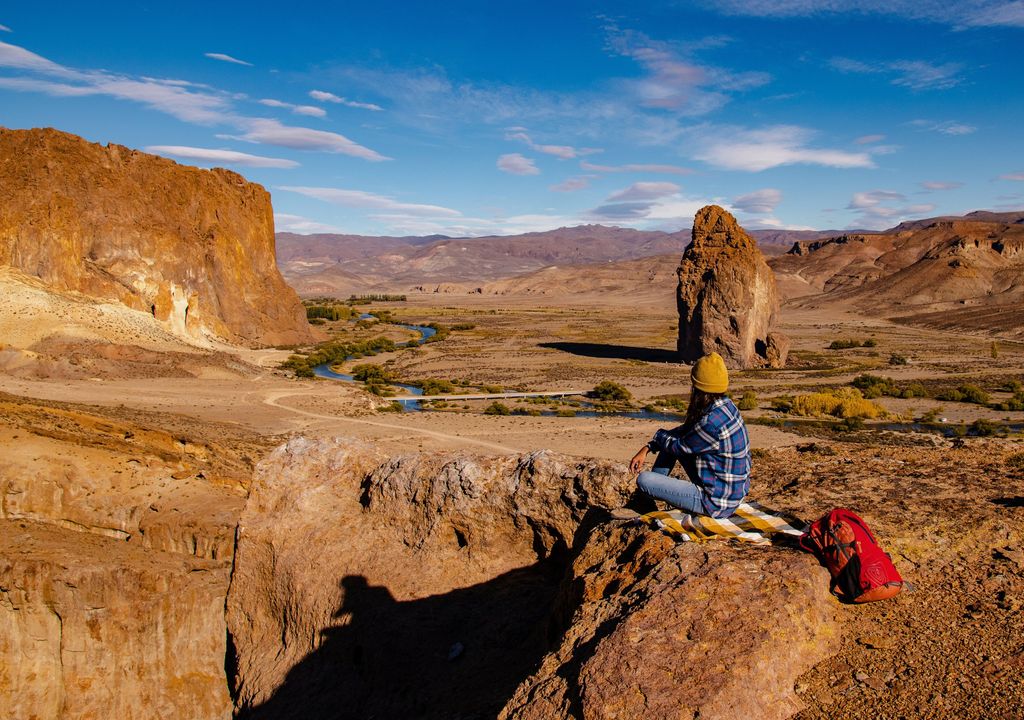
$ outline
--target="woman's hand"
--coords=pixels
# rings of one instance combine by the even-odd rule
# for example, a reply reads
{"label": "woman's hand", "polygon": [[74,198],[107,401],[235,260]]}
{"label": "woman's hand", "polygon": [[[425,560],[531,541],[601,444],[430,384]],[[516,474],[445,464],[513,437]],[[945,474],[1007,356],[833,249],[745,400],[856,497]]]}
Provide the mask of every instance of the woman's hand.
{"label": "woman's hand", "polygon": [[634,474],[639,473],[644,466],[648,452],[648,447],[645,445],[637,452],[631,460],[629,466],[630,472]]}

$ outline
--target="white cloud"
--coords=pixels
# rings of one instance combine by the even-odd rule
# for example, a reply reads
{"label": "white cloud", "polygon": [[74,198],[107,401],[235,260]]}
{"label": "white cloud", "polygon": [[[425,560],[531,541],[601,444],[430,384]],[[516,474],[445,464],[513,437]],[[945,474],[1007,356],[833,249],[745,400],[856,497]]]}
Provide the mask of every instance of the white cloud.
{"label": "white cloud", "polygon": [[205,57],[229,63],[252,67],[252,63],[238,59],[226,54],[220,53],[204,53]]}
{"label": "white cloud", "polygon": [[870,63],[843,57],[835,57],[830,62],[832,67],[842,72],[860,74],[880,74],[889,76],[891,84],[909,88],[916,91],[949,89],[961,83],[962,79],[959,75],[964,66],[958,63],[936,64],[921,60],[902,60],[874,63]]}
{"label": "white cloud", "polygon": [[590,181],[594,176],[575,176],[567,179],[561,183],[549,186],[549,189],[556,192],[575,192],[586,188],[590,186]]}
{"label": "white cloud", "polygon": [[515,140],[523,142],[533,150],[542,153],[552,155],[561,159],[573,159],[578,157],[602,152],[602,149],[592,148],[577,148],[570,146],[561,145],[539,144],[535,143],[527,133],[517,128],[516,131],[506,134],[505,140]]}
{"label": "white cloud", "polygon": [[1003,180],[1020,181],[1024,181],[1024,172],[1017,173],[1009,173],[1000,175],[999,179]]}
{"label": "white cloud", "polygon": [[326,224],[298,215],[283,213],[274,213],[275,231],[307,234],[318,233],[343,233],[344,231],[334,226]]}
{"label": "white cloud", "polygon": [[[773,188],[764,188],[738,197],[733,200],[732,204],[736,209],[753,214],[771,214],[775,208],[782,200],[783,195],[781,190]],[[762,222],[766,221],[762,218]]]}
{"label": "white cloud", "polygon": [[59,97],[76,97],[98,95],[136,102],[186,122],[203,125],[228,125],[243,131],[243,135],[226,137],[290,148],[340,153],[375,161],[389,159],[337,133],[284,125],[276,120],[241,116],[234,111],[233,102],[238,96],[180,80],[163,80],[151,78],[135,78],[97,70],[81,71],[59,65],[20,47],[0,42],[0,67],[26,71],[41,77],[0,77],[0,87],[27,92],[37,92]]}
{"label": "white cloud", "polygon": [[903,220],[919,217],[934,210],[936,205],[924,204],[900,205],[907,200],[905,194],[887,190],[873,190],[854,193],[846,209],[859,211],[848,227],[870,229],[884,229],[892,226]]}
{"label": "white cloud", "polygon": [[525,157],[518,153],[501,154],[495,165],[501,170],[508,173],[516,175],[535,175],[540,174],[540,170],[536,166],[533,160]]}
{"label": "white cloud", "polygon": [[770,82],[772,76],[762,72],[733,73],[719,68],[701,65],[683,56],[683,52],[701,49],[698,45],[688,48],[654,40],[640,32],[620,29],[613,23],[607,23],[608,48],[617,54],[632,58],[647,72],[641,79],[623,81],[622,85],[636,97],[642,106],[672,110],[682,114],[695,115],[708,113],[724,105],[728,100],[727,91],[738,92],[762,86]]}
{"label": "white cloud", "polygon": [[374,111],[381,111],[384,109],[377,104],[354,101],[341,97],[329,92],[317,90],[313,90],[308,93],[312,99],[322,102],[329,102],[343,105],[349,107]]}
{"label": "white cloud", "polygon": [[255,143],[266,144],[294,149],[344,154],[372,161],[382,161],[391,159],[336,133],[308,128],[285,125],[276,120],[250,118],[240,122],[245,132],[232,138]]}
{"label": "white cloud", "polygon": [[757,130],[729,128],[715,128],[710,132],[704,131],[696,158],[713,166],[729,170],[739,170],[756,172],[779,166],[795,164],[808,164],[839,168],[870,168],[875,166],[868,152],[854,153],[841,150],[806,147],[814,133],[808,129],[795,126],[780,125]]}
{"label": "white cloud", "polygon": [[257,101],[262,105],[271,107],[289,109],[294,113],[308,116],[323,117],[327,114],[325,110],[319,107],[306,105],[297,105],[270,98],[265,98]]}
{"label": "white cloud", "polygon": [[963,187],[964,183],[960,182],[938,181],[923,181],[919,184],[924,190],[931,191],[943,191],[956,189]]}
{"label": "white cloud", "polygon": [[253,167],[282,168],[293,168],[299,166],[299,163],[288,159],[264,157],[225,149],[214,149],[183,146],[154,145],[145,148],[146,152],[213,163],[223,163]]}
{"label": "white cloud", "polygon": [[674,165],[664,164],[650,164],[636,163],[614,166],[593,164],[586,161],[581,161],[580,165],[581,169],[593,172],[612,173],[630,172],[639,173],[673,174],[678,175],[688,175],[694,172],[692,169]]}
{"label": "white cloud", "polygon": [[957,136],[971,134],[977,131],[976,127],[966,124],[950,120],[944,121],[937,121],[918,119],[909,122],[908,124],[923,130],[936,132],[948,135]]}
{"label": "white cloud", "polygon": [[441,217],[459,217],[462,213],[452,209],[435,205],[403,203],[386,196],[364,191],[322,187],[282,186],[277,189],[297,193],[337,205],[347,207],[383,210],[414,216]]}
{"label": "white cloud", "polygon": [[890,15],[916,21],[942,23],[958,28],[996,26],[1024,27],[1024,4],[1018,0],[962,0],[956,3],[940,0],[716,0],[705,0],[705,4],[711,9],[729,15],[741,15],[761,17],[803,17],[831,14],[867,14]]}
{"label": "white cloud", "polygon": [[620,202],[657,199],[679,193],[680,186],[670,182],[637,182],[622,190],[616,191],[608,197],[607,202]]}
{"label": "white cloud", "polygon": [[7,32],[13,32],[10,28],[4,25],[0,25],[0,31]]}
{"label": "white cloud", "polygon": [[869,134],[871,135],[866,135],[856,138],[854,142],[857,144],[871,144],[879,142],[885,139],[886,136],[881,134]]}

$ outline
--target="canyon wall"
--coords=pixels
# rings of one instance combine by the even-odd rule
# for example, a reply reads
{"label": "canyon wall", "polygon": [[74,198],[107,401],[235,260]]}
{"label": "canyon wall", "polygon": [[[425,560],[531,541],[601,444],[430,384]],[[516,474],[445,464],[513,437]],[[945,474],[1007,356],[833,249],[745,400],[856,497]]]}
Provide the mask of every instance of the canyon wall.
{"label": "canyon wall", "polygon": [[234,342],[261,345],[293,344],[311,339],[310,330],[296,293],[285,284],[276,266],[273,217],[269,194],[261,187],[226,169],[202,170],[117,145],[102,146],[53,129],[12,130],[0,128],[0,263],[39,278],[56,291],[77,292],[99,300],[119,302],[140,311],[151,313],[178,335],[197,339],[210,335]]}

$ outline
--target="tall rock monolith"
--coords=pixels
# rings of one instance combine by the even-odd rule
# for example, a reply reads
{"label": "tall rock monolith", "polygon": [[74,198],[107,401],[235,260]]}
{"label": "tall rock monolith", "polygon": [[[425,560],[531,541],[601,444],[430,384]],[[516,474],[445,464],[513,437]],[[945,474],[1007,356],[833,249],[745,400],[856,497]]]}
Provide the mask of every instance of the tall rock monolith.
{"label": "tall rock monolith", "polygon": [[691,242],[686,248],[677,271],[679,281],[677,293],[679,324],[678,352],[682,362],[691,363],[707,353],[718,352],[730,368],[782,367],[785,363],[789,343],[785,336],[772,332],[779,306],[774,277],[756,243],[729,212],[715,204],[700,209],[695,216]]}

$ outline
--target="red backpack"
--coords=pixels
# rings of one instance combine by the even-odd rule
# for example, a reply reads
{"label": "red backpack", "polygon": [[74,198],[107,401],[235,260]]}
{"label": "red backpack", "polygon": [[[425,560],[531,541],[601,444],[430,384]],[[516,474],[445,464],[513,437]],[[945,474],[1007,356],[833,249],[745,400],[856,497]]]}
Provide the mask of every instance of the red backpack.
{"label": "red backpack", "polygon": [[801,548],[814,554],[831,575],[830,591],[843,602],[864,603],[892,598],[902,590],[904,582],[893,564],[889,555],[883,551],[863,519],[851,511],[843,508],[835,508],[813,523],[805,534],[799,538]]}

